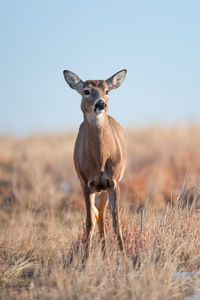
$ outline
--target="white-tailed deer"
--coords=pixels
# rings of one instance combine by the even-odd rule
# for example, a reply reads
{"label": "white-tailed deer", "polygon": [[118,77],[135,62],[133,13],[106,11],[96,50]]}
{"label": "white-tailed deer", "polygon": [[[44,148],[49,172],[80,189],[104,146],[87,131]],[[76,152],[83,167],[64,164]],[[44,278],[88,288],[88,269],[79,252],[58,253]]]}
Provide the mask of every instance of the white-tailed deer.
{"label": "white-tailed deer", "polygon": [[[124,173],[126,162],[126,145],[123,131],[119,124],[111,117],[107,115],[108,105],[108,94],[110,90],[118,88],[124,80],[127,71],[124,69],[114,75],[106,80],[88,80],[84,82],[73,72],[66,70],[63,72],[66,81],[72,89],[75,89],[82,97],[81,107],[84,117],[84,121],[80,126],[79,132],[76,140],[74,152],[74,160],[75,166],[81,185],[85,200],[87,212],[86,226],[87,240],[85,251],[85,259],[90,253],[91,241],[95,227],[96,222],[98,219],[99,230],[102,241],[102,248],[105,254],[105,230],[104,226],[105,210],[109,197],[109,202],[112,214],[114,230],[117,236],[119,247],[126,257],[125,247],[123,242],[121,225],[120,220],[120,211],[119,207],[120,197],[120,192],[119,183]],[[95,194],[100,193],[100,199],[98,207],[95,206]]]}

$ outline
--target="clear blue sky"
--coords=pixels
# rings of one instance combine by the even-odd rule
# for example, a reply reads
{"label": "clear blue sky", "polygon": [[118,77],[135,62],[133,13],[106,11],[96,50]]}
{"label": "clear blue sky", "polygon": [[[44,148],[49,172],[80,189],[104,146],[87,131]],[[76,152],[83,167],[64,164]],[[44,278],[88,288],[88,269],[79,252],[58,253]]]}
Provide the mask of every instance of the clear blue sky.
{"label": "clear blue sky", "polygon": [[80,110],[80,95],[68,87],[64,80],[62,73],[63,69],[68,69],[80,76],[82,80],[93,79],[105,79],[121,69],[128,68],[127,77],[122,86],[110,94],[110,112],[123,126],[136,125],[147,125],[153,123],[175,123],[192,121],[200,122],[200,1],[170,1],[117,1],[107,0],[97,1],[87,0],[83,1],[21,0],[5,0],[0,2],[0,135],[8,133],[20,135],[43,131],[62,131],[77,128],[82,119],[82,114]]}

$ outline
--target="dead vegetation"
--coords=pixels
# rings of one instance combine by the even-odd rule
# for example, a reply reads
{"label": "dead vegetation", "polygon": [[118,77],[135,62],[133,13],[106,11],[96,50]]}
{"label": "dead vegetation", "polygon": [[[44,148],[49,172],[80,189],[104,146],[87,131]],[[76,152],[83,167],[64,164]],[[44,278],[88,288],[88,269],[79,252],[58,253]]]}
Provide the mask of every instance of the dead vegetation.
{"label": "dead vegetation", "polygon": [[[127,266],[119,252],[113,231],[109,211],[106,224],[108,257],[103,261],[98,232],[95,232],[91,255],[84,269],[81,263],[85,242],[85,206],[73,165],[72,156],[75,134],[31,136],[20,140],[9,136],[0,137],[0,224],[1,228],[0,243],[0,295],[2,299],[152,299],[182,299],[194,293],[200,285],[200,277],[197,273],[200,269],[200,135],[200,126],[190,125],[171,128],[161,128],[155,127],[127,131],[128,155],[128,164],[121,188],[121,196],[123,235],[129,261]],[[191,276],[180,280],[175,276],[176,272],[193,272]]]}

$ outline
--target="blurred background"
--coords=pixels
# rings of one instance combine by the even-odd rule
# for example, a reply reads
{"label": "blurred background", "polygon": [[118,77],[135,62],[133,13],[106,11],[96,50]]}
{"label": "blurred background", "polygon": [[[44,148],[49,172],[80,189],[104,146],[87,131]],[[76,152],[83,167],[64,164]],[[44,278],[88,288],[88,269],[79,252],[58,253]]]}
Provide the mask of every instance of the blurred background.
{"label": "blurred background", "polygon": [[1,64],[0,73],[0,106],[1,110],[0,125],[0,135],[11,134],[18,136],[25,136],[32,133],[45,132],[55,132],[77,129],[82,119],[82,114],[80,108],[80,95],[69,88],[64,80],[62,70],[68,69],[76,73],[82,80],[93,79],[105,79],[121,69],[128,68],[127,78],[121,87],[110,94],[110,112],[124,127],[141,126],[156,124],[198,123],[200,119],[200,41],[199,37],[200,21],[199,15],[200,1],[104,1],[54,1],[50,0],[36,1],[0,1],[0,34],[1,38],[0,57]]}
{"label": "blurred background", "polygon": [[[151,299],[190,299],[197,289],[199,297],[200,243],[200,56],[200,1],[172,0],[165,1],[131,0],[118,1],[108,0],[95,1],[43,0],[0,0],[0,234],[0,299]],[[63,75],[63,69],[70,69],[84,81],[88,79],[106,79],[123,68],[128,70],[127,76],[120,88],[110,93],[109,113],[125,128],[127,145],[127,164],[124,176],[120,184],[120,207],[123,237],[130,264],[121,263],[117,242],[113,233],[111,217],[108,209],[106,216],[106,231],[109,260],[102,261],[100,242],[97,227],[94,236],[90,264],[81,264],[86,242],[86,211],[80,184],[73,164],[73,148],[79,125],[83,119],[80,107],[81,97],[66,84]],[[178,273],[186,281],[178,280]]]}

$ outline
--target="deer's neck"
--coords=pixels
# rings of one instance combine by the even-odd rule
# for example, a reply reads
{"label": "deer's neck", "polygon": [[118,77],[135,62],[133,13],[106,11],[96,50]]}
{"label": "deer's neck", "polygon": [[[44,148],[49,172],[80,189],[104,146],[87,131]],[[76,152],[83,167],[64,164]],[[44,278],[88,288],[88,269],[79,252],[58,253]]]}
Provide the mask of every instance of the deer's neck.
{"label": "deer's neck", "polygon": [[105,112],[101,115],[85,114],[84,117],[85,127],[86,129],[87,149],[89,153],[94,160],[96,164],[96,165],[102,172],[104,169],[106,161],[110,155],[110,150],[112,146],[112,136],[111,129],[109,125],[108,117],[106,112]]}

